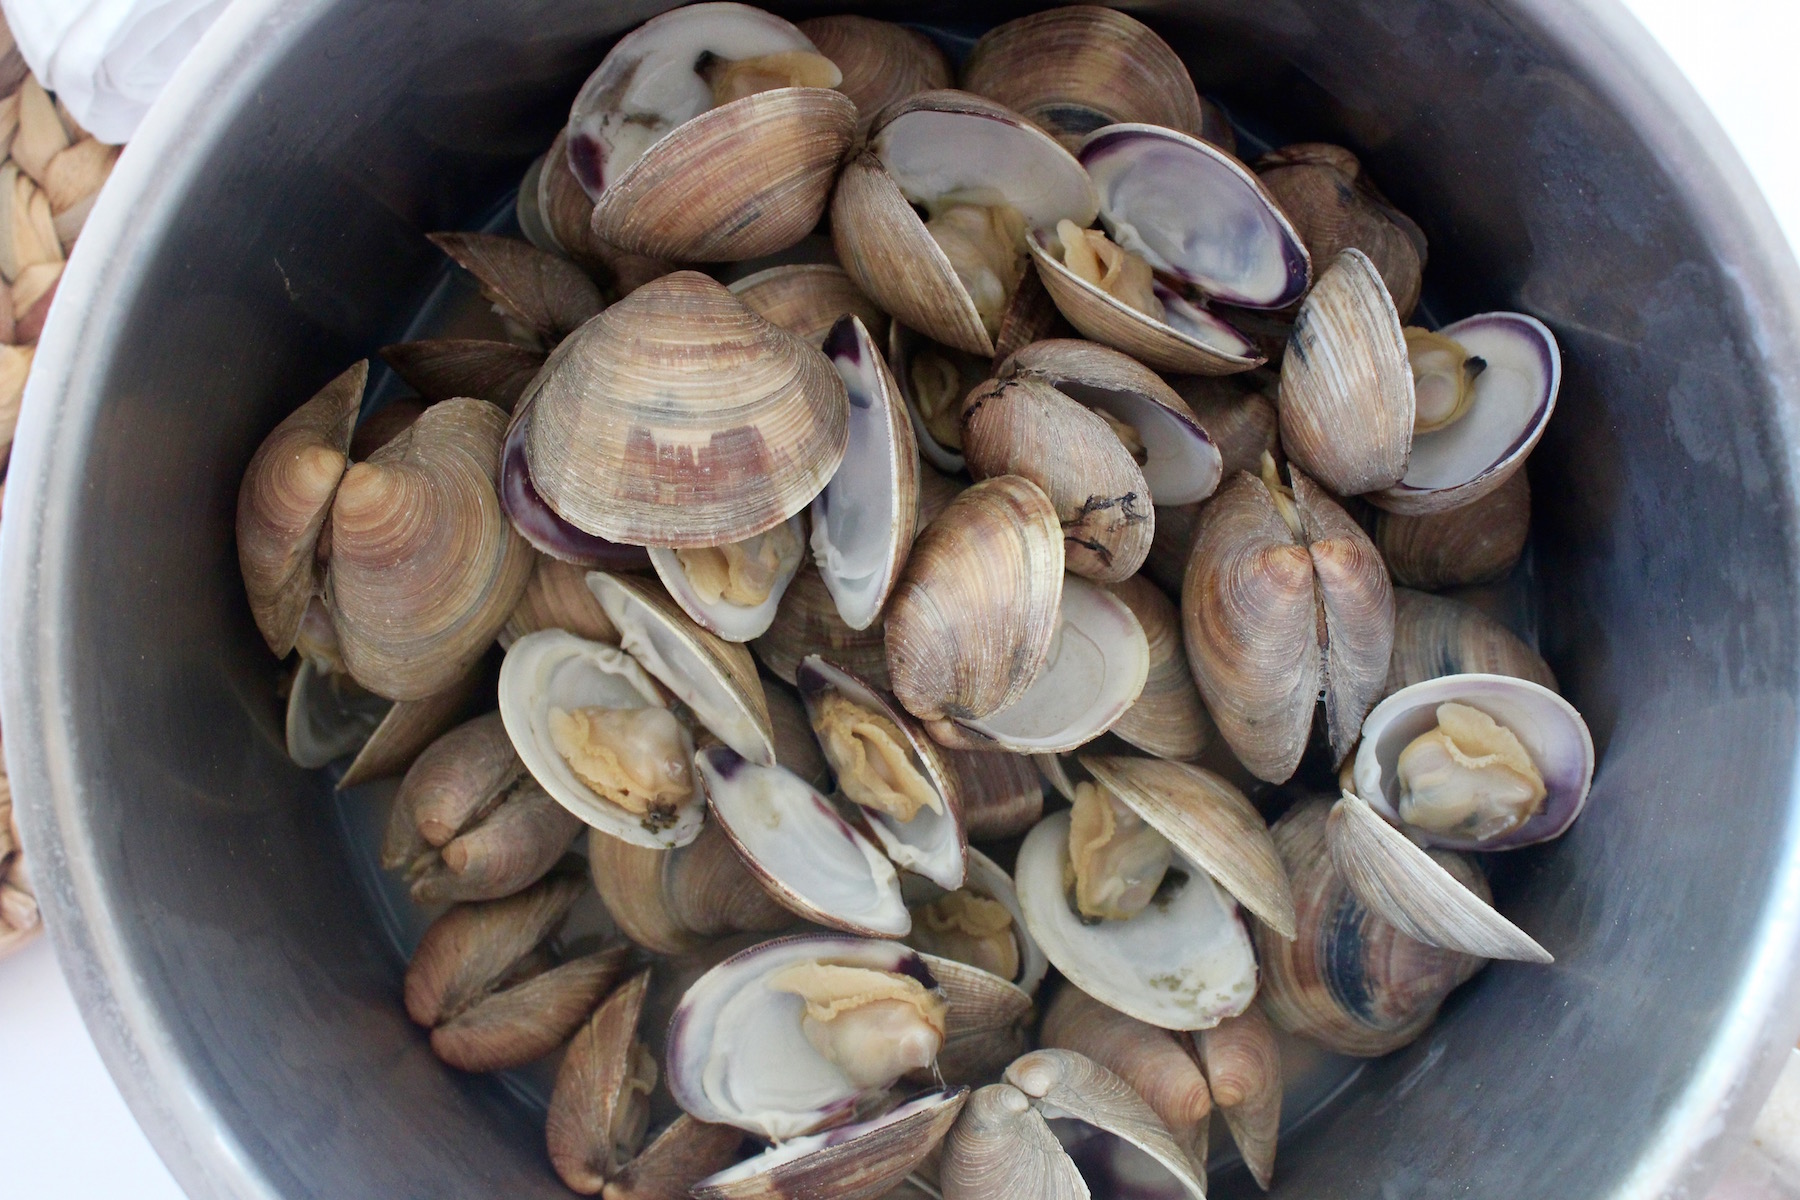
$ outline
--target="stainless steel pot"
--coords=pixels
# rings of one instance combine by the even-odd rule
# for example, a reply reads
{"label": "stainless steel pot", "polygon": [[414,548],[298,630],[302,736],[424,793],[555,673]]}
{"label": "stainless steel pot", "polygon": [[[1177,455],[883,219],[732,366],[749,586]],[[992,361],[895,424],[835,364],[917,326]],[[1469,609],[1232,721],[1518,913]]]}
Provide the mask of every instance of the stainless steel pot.
{"label": "stainless steel pot", "polygon": [[[605,39],[660,6],[585,0],[238,0],[126,152],[62,285],[14,452],[3,544],[7,758],[56,944],[105,1058],[171,1168],[196,1197],[560,1197],[534,1120],[493,1082],[441,1070],[396,1003],[400,966],[348,876],[325,780],[285,761],[268,660],[243,603],[230,534],[238,474],[264,430],[348,361],[395,337],[442,268],[419,231],[467,226],[490,208],[549,134]],[[1554,970],[1496,966],[1458,997],[1428,1038],[1365,1071],[1346,1095],[1283,1148],[1279,1197],[1691,1195],[1742,1135],[1799,1025],[1800,847],[1795,789],[1800,692],[1794,438],[1800,383],[1800,273],[1743,169],[1675,69],[1611,0],[1188,0],[1143,6],[1214,91],[1277,138],[1333,136],[1362,148],[1378,179],[1431,234],[1433,299],[1447,313],[1519,306],[1553,325],[1567,356],[1561,410],[1534,462],[1545,650],[1603,746],[1603,765],[1587,815],[1565,840],[1526,854],[1501,899],[1558,957]],[[874,9],[951,26],[972,20],[966,3]]]}

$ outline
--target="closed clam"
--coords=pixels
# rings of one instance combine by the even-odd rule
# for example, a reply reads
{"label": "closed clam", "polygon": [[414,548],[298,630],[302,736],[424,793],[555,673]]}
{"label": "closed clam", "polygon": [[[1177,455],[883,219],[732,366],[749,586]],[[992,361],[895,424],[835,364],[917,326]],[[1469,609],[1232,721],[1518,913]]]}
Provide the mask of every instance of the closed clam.
{"label": "closed clam", "polygon": [[603,303],[599,290],[586,273],[574,264],[518,239],[482,233],[436,233],[429,237],[443,252],[476,277],[483,295],[508,324],[509,332],[529,348],[551,348],[601,310]]}
{"label": "closed clam", "polygon": [[1145,752],[1172,760],[1193,760],[1203,752],[1217,731],[1203,705],[1188,664],[1178,608],[1152,583],[1141,575],[1112,584],[1109,591],[1129,608],[1146,636],[1149,662],[1145,685],[1138,698],[1112,726],[1110,732]]}
{"label": "closed clam", "polygon": [[744,1132],[732,1127],[698,1121],[681,1112],[631,1160],[610,1178],[603,1189],[607,1200],[688,1200],[692,1185],[738,1159]]}
{"label": "closed clam", "polygon": [[[840,261],[860,288],[898,321],[945,345],[987,357],[995,353],[995,338],[1025,270],[1025,240],[1029,231],[1052,229],[1061,219],[1090,224],[1097,209],[1093,186],[1077,161],[1038,127],[1000,104],[966,93],[946,90],[921,93],[887,107],[873,122],[866,149],[846,164],[832,199],[832,234]],[[923,206],[929,219],[921,219],[913,206]]]}
{"label": "closed clam", "polygon": [[598,238],[631,252],[666,261],[725,261],[758,257],[794,244],[818,223],[834,174],[855,130],[856,104],[835,89],[842,74],[792,23],[758,9],[735,3],[703,3],[663,13],[619,40],[584,85],[571,107],[567,141],[569,167],[595,204],[591,225]]}
{"label": "closed clam", "polygon": [[799,30],[840,69],[843,78],[837,87],[857,105],[857,134],[865,136],[876,115],[888,105],[923,91],[952,87],[955,77],[946,54],[925,34],[895,23],[851,14],[811,17],[796,24]]}
{"label": "closed clam", "polygon": [[246,469],[239,491],[236,524],[238,559],[253,616],[271,651],[280,657],[292,650],[310,600],[323,584],[322,570],[314,555],[337,489],[348,464],[348,450],[367,374],[365,360],[345,371],[292,413],[265,438]]}
{"label": "closed clam", "polygon": [[397,700],[418,700],[443,690],[465,674],[506,621],[530,579],[535,557],[500,510],[494,482],[506,415],[484,400],[454,399],[434,405],[400,435],[345,473],[331,505],[331,554],[326,576],[326,598],[346,667],[365,688]]}
{"label": "closed clam", "polygon": [[1377,514],[1373,537],[1397,584],[1429,590],[1492,582],[1505,576],[1520,558],[1530,532],[1530,491],[1526,472],[1519,470],[1490,492],[1464,505],[1443,511],[1409,515],[1383,511]]}
{"label": "closed clam", "polygon": [[974,1091],[947,1139],[940,1175],[944,1200],[980,1200],[999,1195],[1033,1196],[1046,1200],[1086,1200],[1090,1194],[1081,1175],[1045,1119],[1026,1094],[1009,1084],[994,1083]]}
{"label": "closed clam", "polygon": [[743,861],[717,822],[706,822],[693,842],[671,850],[646,847],[591,829],[588,840],[588,859],[593,885],[623,935],[653,954],[683,954],[731,933],[779,931],[793,923],[793,914],[770,895]]}
{"label": "closed clam", "polygon": [[501,505],[514,529],[543,555],[585,568],[628,570],[649,568],[648,553],[643,547],[615,542],[587,532],[561,517],[544,499],[531,480],[526,448],[533,402],[530,387],[515,407],[502,444],[498,486]]}
{"label": "closed clam", "polygon": [[1257,777],[1279,783],[1292,775],[1304,752],[1321,688],[1324,694],[1332,752],[1340,762],[1354,744],[1363,717],[1380,693],[1392,652],[1394,624],[1392,586],[1378,554],[1363,531],[1303,473],[1291,471],[1292,490],[1281,485],[1270,458],[1263,479],[1241,472],[1203,509],[1183,588],[1182,613],[1189,661],[1208,709],[1237,758]]}
{"label": "closed clam", "polygon": [[444,337],[384,346],[380,354],[399,376],[429,403],[464,396],[485,400],[510,412],[544,363],[544,353],[509,342]]}
{"label": "closed clam", "polygon": [[888,317],[859,290],[842,268],[830,263],[792,263],[768,267],[733,281],[728,289],[760,316],[817,346],[822,346],[826,335],[842,316],[855,314],[879,341],[886,341]]}
{"label": "closed clam", "polygon": [[1256,1006],[1195,1036],[1195,1043],[1218,1109],[1255,1181],[1265,1192],[1271,1184],[1284,1093],[1279,1045],[1266,1015]]}
{"label": "closed clam", "polygon": [[552,1164],[566,1185],[578,1193],[595,1194],[637,1154],[646,1133],[649,1115],[648,1095],[657,1081],[657,1064],[636,1034],[650,980],[648,969],[617,987],[574,1036],[559,1068],[546,1115],[546,1144]]}
{"label": "closed clam", "polygon": [[864,630],[851,629],[842,619],[828,587],[815,564],[807,563],[800,568],[784,595],[769,629],[750,644],[757,658],[772,675],[793,685],[800,660],[814,653],[842,665],[885,690],[889,687],[883,624],[879,619]]}
{"label": "closed clam", "polygon": [[1477,608],[1457,600],[1396,587],[1394,649],[1383,697],[1413,684],[1444,675],[1480,673],[1517,676],[1556,691],[1556,679],[1542,657],[1507,628]]}

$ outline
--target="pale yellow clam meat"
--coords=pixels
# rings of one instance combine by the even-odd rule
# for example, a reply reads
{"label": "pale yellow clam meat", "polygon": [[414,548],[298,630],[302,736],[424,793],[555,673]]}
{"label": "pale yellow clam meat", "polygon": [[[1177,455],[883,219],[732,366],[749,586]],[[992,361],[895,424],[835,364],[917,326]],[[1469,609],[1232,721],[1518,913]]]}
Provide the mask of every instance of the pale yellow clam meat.
{"label": "pale yellow clam meat", "polygon": [[1395,768],[1400,790],[1398,810],[1403,822],[1431,832],[1483,841],[1517,829],[1539,811],[1547,793],[1541,773],[1516,735],[1482,710],[1451,701],[1437,706],[1437,726],[1411,741],[1401,753]]}
{"label": "pale yellow clam meat", "polygon": [[806,961],[781,971],[768,979],[770,989],[799,996],[805,1003],[801,1029],[810,1044],[858,1087],[885,1088],[907,1072],[927,1068],[935,1059],[945,1037],[947,1007],[945,1001],[910,976],[875,969]]}
{"label": "pale yellow clam meat", "polygon": [[1426,433],[1448,427],[1465,416],[1474,398],[1474,381],[1486,367],[1485,359],[1472,355],[1459,343],[1450,337],[1417,327],[1407,327],[1404,332],[1415,390],[1415,433]]}
{"label": "pale yellow clam meat", "polygon": [[1085,782],[1076,785],[1070,825],[1069,849],[1077,909],[1086,918],[1126,920],[1143,910],[1155,895],[1173,859],[1173,846],[1110,792],[1095,783]]}
{"label": "pale yellow clam meat", "polygon": [[693,795],[692,768],[686,756],[682,726],[670,711],[655,707],[613,709],[593,707],[570,710],[551,708],[547,717],[554,748],[581,781],[603,799],[637,816],[673,819],[675,810]]}
{"label": "pale yellow clam meat", "polygon": [[714,106],[720,106],[753,94],[788,87],[836,88],[842,79],[841,71],[830,59],[813,51],[791,50],[737,60],[709,57],[698,69],[712,89]]}
{"label": "pale yellow clam meat", "polygon": [[913,356],[909,374],[915,403],[928,432],[939,444],[953,450],[960,450],[962,446],[960,407],[963,398],[962,377],[958,367],[944,355],[927,349],[922,349]]}
{"label": "pale yellow clam meat", "polygon": [[1145,446],[1136,428],[1128,423],[1120,420],[1103,409],[1094,409],[1093,411],[1103,419],[1134,460],[1142,464],[1145,457]]}
{"label": "pale yellow clam meat", "polygon": [[1008,981],[1017,977],[1020,964],[1019,948],[1010,911],[1000,902],[960,888],[913,910],[914,924],[908,942],[924,952],[972,965]]}
{"label": "pale yellow clam meat", "polygon": [[968,292],[989,335],[995,334],[1023,275],[1026,261],[1024,218],[1010,206],[952,203],[938,211],[926,224],[926,230],[943,251],[956,274]]}
{"label": "pale yellow clam meat", "polygon": [[942,815],[945,805],[937,790],[913,764],[905,738],[896,725],[886,717],[835,692],[825,692],[817,706],[812,722],[841,790],[853,803],[883,812],[903,822],[911,822],[923,809]]}
{"label": "pale yellow clam meat", "polygon": [[755,607],[767,600],[781,572],[782,562],[790,560],[799,547],[790,523],[784,522],[745,541],[718,547],[676,550],[676,555],[695,593],[707,604],[723,603]]}
{"label": "pale yellow clam meat", "polygon": [[1113,243],[1101,229],[1085,230],[1066,219],[1058,222],[1057,231],[1064,264],[1075,274],[1124,304],[1157,320],[1163,320],[1165,309],[1153,289],[1153,270],[1145,259]]}

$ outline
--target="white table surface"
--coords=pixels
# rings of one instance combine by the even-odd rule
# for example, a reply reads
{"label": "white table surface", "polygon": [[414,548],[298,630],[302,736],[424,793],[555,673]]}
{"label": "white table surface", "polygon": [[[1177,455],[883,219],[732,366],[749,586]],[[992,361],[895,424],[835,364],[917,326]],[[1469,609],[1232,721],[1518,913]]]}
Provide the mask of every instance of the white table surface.
{"label": "white table surface", "polygon": [[[86,1033],[47,940],[43,939],[0,965],[0,1194],[11,1200],[96,1200],[101,1197],[129,1197],[133,1200],[181,1200],[182,1193],[135,1124]],[[1791,241],[1800,246],[1800,145],[1794,139],[1794,115],[1800,112],[1800,79],[1793,64],[1800,47],[1800,0],[1624,0],[1685,70],[1732,138],[1773,205]]]}

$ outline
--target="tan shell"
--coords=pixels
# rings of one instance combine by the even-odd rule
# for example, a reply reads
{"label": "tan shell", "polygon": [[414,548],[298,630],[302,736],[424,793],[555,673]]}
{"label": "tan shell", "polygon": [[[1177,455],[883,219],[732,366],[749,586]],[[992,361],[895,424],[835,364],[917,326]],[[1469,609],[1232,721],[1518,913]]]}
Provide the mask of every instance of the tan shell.
{"label": "tan shell", "polygon": [[870,1200],[886,1197],[938,1146],[962,1110],[967,1090],[948,1091],[919,1097],[878,1118],[813,1137],[791,1141],[693,1186],[695,1200]]}
{"label": "tan shell", "polygon": [[507,1070],[525,1065],[551,1053],[574,1033],[629,966],[630,950],[622,943],[551,968],[493,994],[431,1030],[432,1051],[446,1063],[461,1070],[475,1072]]}
{"label": "tan shell", "polygon": [[1506,627],[1482,611],[1460,601],[1402,588],[1395,588],[1395,642],[1383,696],[1390,695],[1404,687],[1442,675],[1479,673],[1515,676],[1557,691],[1556,678],[1545,661]]}
{"label": "tan shell", "polygon": [[[1154,536],[1142,573],[1169,594],[1179,595],[1192,548],[1200,514],[1205,502],[1175,506],[1156,506]],[[1227,471],[1221,480],[1229,481],[1237,472]]]}
{"label": "tan shell", "polygon": [[522,779],[505,792],[491,811],[478,814],[435,853],[413,864],[410,893],[417,904],[434,904],[495,899],[514,894],[543,878],[560,861],[581,826],[579,819],[563,807],[532,779]]}
{"label": "tan shell", "polygon": [[567,129],[560,130],[541,160],[536,179],[536,213],[554,246],[550,247],[567,255],[597,278],[611,280],[613,295],[622,296],[672,269],[667,263],[621,250],[595,235],[592,229],[593,203],[568,166]]}
{"label": "tan shell", "polygon": [[1135,747],[1161,758],[1188,762],[1200,755],[1217,732],[1203,705],[1188,664],[1178,609],[1154,584],[1140,575],[1113,584],[1109,590],[1129,607],[1143,629],[1149,646],[1150,667],[1145,686],[1138,699],[1110,731]]}
{"label": "tan shell", "polygon": [[1071,984],[1064,983],[1049,1006],[1039,1036],[1045,1048],[1075,1051],[1116,1074],[1136,1091],[1162,1121],[1187,1154],[1196,1175],[1204,1177],[1212,1099],[1208,1082],[1179,1035],[1147,1024],[1108,1007]]}
{"label": "tan shell", "polygon": [[1530,531],[1530,489],[1525,471],[1516,471],[1492,491],[1463,506],[1436,513],[1404,515],[1382,511],[1377,515],[1373,537],[1397,584],[1429,590],[1448,587],[1492,582],[1505,576],[1518,561]]}
{"label": "tan shell", "polygon": [[689,1200],[691,1185],[724,1168],[737,1158],[744,1134],[735,1127],[704,1123],[683,1112],[604,1186],[604,1200]]}
{"label": "tan shell", "polygon": [[239,492],[236,525],[238,556],[252,613],[272,653],[283,658],[293,649],[308,602],[322,584],[322,574],[314,555],[336,491],[348,464],[347,455],[368,369],[366,359],[347,369],[286,418],[264,440],[246,468]]}
{"label": "tan shell", "polygon": [[1415,414],[1412,374],[1398,313],[1373,263],[1359,250],[1347,249],[1332,261],[1301,305],[1282,364],[1279,407],[1281,441],[1289,458],[1333,493],[1348,497],[1389,487],[1403,478],[1410,452]]}
{"label": "tan shell", "polygon": [[1030,378],[991,380],[967,395],[962,408],[964,452],[971,474],[978,479],[1006,475],[1023,477],[1038,485],[1051,500],[1062,527],[1066,570],[1108,584],[1133,576],[1147,558],[1155,524],[1149,491],[1140,468],[1102,417],[1047,384]]}
{"label": "tan shell", "polygon": [[485,400],[509,412],[544,364],[544,353],[509,342],[474,339],[446,338],[399,343],[382,348],[381,355],[400,377],[429,403],[462,396]]}
{"label": "tan shell", "polygon": [[1228,478],[1240,470],[1258,473],[1264,452],[1281,459],[1276,402],[1259,387],[1266,379],[1272,386],[1276,380],[1272,372],[1260,371],[1253,375],[1227,377],[1187,376],[1170,380],[1173,387],[1220,451],[1224,475]]}
{"label": "tan shell", "polygon": [[616,645],[620,635],[586,584],[584,568],[544,555],[539,555],[531,578],[522,596],[500,632],[498,640],[503,648],[525,635],[543,629],[561,629],[588,640]]}
{"label": "tan shell", "polygon": [[830,263],[797,263],[768,267],[730,283],[729,288],[744,304],[767,320],[818,347],[837,320],[845,314],[856,315],[879,343],[886,343],[888,316],[861,292],[842,268]]}
{"label": "tan shell", "polygon": [[326,597],[348,670],[367,689],[397,700],[420,700],[442,691],[465,675],[505,622],[529,581],[536,556],[502,512],[494,485],[506,415],[493,405],[474,399],[453,399],[433,406],[402,434],[345,473],[332,505],[331,556],[326,579]]}
{"label": "tan shell", "polygon": [[1090,1192],[1077,1169],[1030,1098],[1010,1084],[992,1084],[974,1091],[947,1139],[939,1177],[944,1200],[993,1200],[997,1197],[1033,1197],[1037,1200],[1088,1200]]}
{"label": "tan shell", "polygon": [[738,261],[773,253],[797,242],[820,222],[839,164],[852,142],[858,108],[844,93],[824,88],[789,87],[749,95],[698,115],[656,143],[607,187],[594,206],[591,227],[597,238],[635,254],[670,262]]}
{"label": "tan shell", "polygon": [[880,621],[864,631],[851,630],[842,620],[816,565],[809,560],[802,566],[785,593],[769,630],[750,644],[758,659],[774,676],[791,685],[800,659],[813,652],[850,670],[886,691],[889,687],[883,625]]}
{"label": "tan shell", "polygon": [[1295,770],[1305,749],[1318,693],[1324,687],[1333,753],[1340,762],[1354,744],[1362,718],[1379,695],[1394,641],[1392,588],[1378,554],[1360,528],[1299,471],[1292,472],[1294,499],[1306,537],[1293,536],[1263,481],[1244,473],[1225,486],[1203,509],[1183,588],[1182,614],[1189,661],[1207,708],[1235,754],[1252,773],[1270,782],[1284,782]]}
{"label": "tan shell", "polygon": [[[1389,922],[1361,905],[1332,865],[1325,834],[1330,802],[1315,798],[1297,804],[1270,829],[1293,885],[1300,935],[1291,942],[1257,924],[1254,929],[1262,970],[1261,1005],[1275,1025],[1339,1053],[1368,1058],[1386,1054],[1414,1040],[1428,1027],[1445,997],[1481,969],[1485,960],[1434,948],[1405,936]],[[1482,874],[1466,856],[1434,850],[1430,856],[1484,900],[1489,894]],[[1353,1010],[1339,1002],[1347,985],[1361,998]]]}
{"label": "tan shell", "polygon": [[919,468],[916,529],[922,530],[934,520],[968,485],[959,478],[951,478],[922,461]]}
{"label": "tan shell", "polygon": [[1037,822],[1043,811],[1043,787],[1036,768],[1029,757],[1004,751],[978,751],[939,749],[960,798],[967,837],[977,841],[997,841],[1021,835]]}
{"label": "tan shell", "polygon": [[1018,700],[1046,663],[1056,629],[1063,574],[1063,538],[1055,507],[1037,485],[1016,476],[1002,475],[980,482],[959,495],[918,538],[887,609],[885,635],[889,672],[895,694],[905,708],[923,720],[984,717]]}
{"label": "tan shell", "polygon": [[1254,165],[1260,178],[1288,214],[1314,262],[1328,262],[1351,246],[1367,254],[1379,272],[1403,321],[1417,306],[1426,256],[1424,234],[1415,223],[1393,208],[1371,183],[1355,155],[1342,147],[1321,143],[1287,145],[1264,156]]}
{"label": "tan shell", "polygon": [[1028,345],[1048,339],[1064,339],[1073,337],[1074,331],[1063,316],[1035,271],[1027,270],[1021,277],[1019,284],[993,338],[995,362],[1001,362]]}
{"label": "tan shell", "polygon": [[546,1142],[550,1161],[565,1184],[578,1193],[595,1195],[636,1151],[636,1144],[620,1147],[613,1138],[619,1107],[631,1085],[638,1026],[652,974],[647,969],[615,989],[574,1036],[560,1065],[546,1115]]}
{"label": "tan shell", "polygon": [[418,419],[428,405],[418,397],[400,396],[392,399],[358,422],[350,444],[350,458],[354,461],[364,461],[382,446],[391,441]]}
{"label": "tan shell", "polygon": [[917,31],[891,22],[849,14],[809,18],[796,25],[820,52],[838,66],[843,76],[838,88],[855,103],[858,115],[857,134],[865,136],[876,115],[889,104],[923,91],[953,87],[954,75],[949,60],[932,40]]}
{"label": "tan shell", "polygon": [[483,673],[478,659],[469,672],[443,691],[420,700],[394,702],[335,786],[341,790],[401,773],[465,710]]}
{"label": "tan shell", "polygon": [[771,897],[745,866],[716,822],[707,822],[694,842],[672,851],[635,846],[596,830],[589,833],[589,865],[594,886],[620,929],[632,941],[655,954],[683,954],[733,932],[774,932],[792,925],[794,917]]}
{"label": "tan shell", "polygon": [[526,772],[496,712],[490,712],[457,726],[431,744],[411,767],[396,792],[381,850],[381,865],[388,870],[409,870],[420,855],[448,844],[467,824],[492,807],[493,803]]}
{"label": "tan shell", "polygon": [[504,316],[514,320],[547,347],[555,345],[601,310],[603,303],[597,286],[578,266],[518,239],[489,234],[456,232],[428,235],[437,247],[476,277],[484,295]]}
{"label": "tan shell", "polygon": [[947,1003],[945,1038],[937,1058],[936,1069],[946,1083],[976,1085],[982,1078],[992,1078],[1028,1045],[1024,1030],[1036,1012],[1030,995],[1008,981],[979,968],[937,955],[919,954],[941,987]]}
{"label": "tan shell", "polygon": [[1272,1181],[1283,1094],[1283,1081],[1279,1047],[1268,1019],[1260,1008],[1253,1007],[1194,1037],[1215,1101],[1254,1180],[1267,1192]]}
{"label": "tan shell", "polygon": [[672,547],[705,547],[745,540],[793,516],[822,489],[842,459],[847,439],[848,406],[842,381],[822,353],[753,313],[719,283],[685,270],[647,283],[557,348],[533,392],[526,446],[533,485],[559,516],[586,531],[614,541]]}
{"label": "tan shell", "polygon": [[963,87],[995,100],[1041,124],[1070,151],[1094,128],[1122,122],[1139,122],[1170,127],[1199,137],[1207,132],[1205,114],[1191,78],[1180,57],[1152,30],[1124,12],[1096,6],[1074,5],[1031,14],[993,28],[977,42],[963,68]]}

